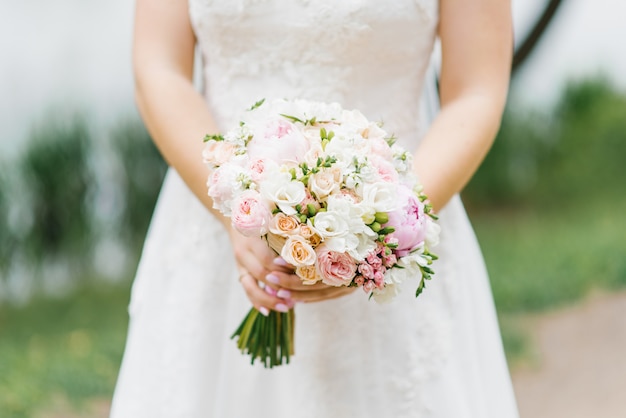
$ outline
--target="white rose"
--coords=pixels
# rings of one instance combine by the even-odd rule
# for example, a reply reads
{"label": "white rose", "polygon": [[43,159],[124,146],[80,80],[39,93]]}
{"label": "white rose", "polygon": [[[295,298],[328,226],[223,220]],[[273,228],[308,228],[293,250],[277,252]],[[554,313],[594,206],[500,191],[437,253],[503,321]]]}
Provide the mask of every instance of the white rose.
{"label": "white rose", "polygon": [[342,214],[334,211],[327,211],[325,212],[318,212],[313,219],[313,225],[322,238],[329,238],[342,236],[348,233],[348,224]]}
{"label": "white rose", "polygon": [[336,175],[338,173],[328,170],[324,170],[310,176],[308,184],[312,193],[313,192],[320,199],[325,197],[331,194],[339,191],[339,180]]}
{"label": "white rose", "polygon": [[281,173],[271,178],[267,178],[261,185],[261,194],[267,199],[275,203],[281,211],[288,215],[293,215],[297,213],[294,207],[305,199],[306,195],[304,184],[297,181],[292,181],[290,173]]}
{"label": "white rose", "polygon": [[288,263],[296,267],[313,266],[317,258],[315,250],[311,247],[305,239],[297,235],[293,235],[288,237],[281,251],[281,257]]}

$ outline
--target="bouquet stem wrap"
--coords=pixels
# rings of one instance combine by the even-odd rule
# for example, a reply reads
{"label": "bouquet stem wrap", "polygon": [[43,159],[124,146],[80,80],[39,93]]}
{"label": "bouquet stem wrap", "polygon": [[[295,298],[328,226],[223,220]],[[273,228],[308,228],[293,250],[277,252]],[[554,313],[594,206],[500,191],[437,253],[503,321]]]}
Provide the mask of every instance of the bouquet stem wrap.
{"label": "bouquet stem wrap", "polygon": [[[237,339],[237,346],[243,355],[250,355],[252,365],[258,359],[266,368],[270,368],[289,363],[291,357],[295,354],[294,345],[294,335],[295,313],[293,308],[286,313],[271,311],[267,317],[263,315],[253,306],[230,339]],[[286,239],[269,233],[266,237],[268,244],[278,255],[281,251]]]}
{"label": "bouquet stem wrap", "polygon": [[237,338],[237,346],[242,354],[250,355],[252,365],[258,358],[267,369],[289,363],[290,359],[294,354],[294,331],[295,313],[292,308],[286,313],[271,311],[268,316],[263,316],[256,308],[252,308],[232,336],[231,339]]}

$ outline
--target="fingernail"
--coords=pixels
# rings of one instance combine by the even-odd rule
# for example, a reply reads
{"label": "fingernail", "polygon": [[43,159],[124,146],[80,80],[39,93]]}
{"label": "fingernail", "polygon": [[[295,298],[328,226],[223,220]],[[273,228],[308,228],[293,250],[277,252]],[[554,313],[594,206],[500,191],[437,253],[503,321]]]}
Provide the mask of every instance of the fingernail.
{"label": "fingernail", "polygon": [[265,307],[262,306],[258,308],[258,311],[263,315],[267,317],[269,314],[269,310]]}
{"label": "fingernail", "polygon": [[270,286],[266,286],[265,289],[266,293],[272,296],[276,296],[277,293],[275,289],[271,288]]}
{"label": "fingernail", "polygon": [[280,303],[275,305],[275,310],[285,313],[289,311],[289,307],[287,305]]}
{"label": "fingernail", "polygon": [[280,281],[279,277],[271,273],[266,276],[266,280],[274,284],[279,284],[280,282]]}
{"label": "fingernail", "polygon": [[288,263],[281,257],[277,257],[273,260],[274,264],[281,266],[288,266]]}
{"label": "fingernail", "polygon": [[291,296],[291,292],[287,290],[283,289],[280,289],[276,294],[277,297],[285,299],[289,299]]}

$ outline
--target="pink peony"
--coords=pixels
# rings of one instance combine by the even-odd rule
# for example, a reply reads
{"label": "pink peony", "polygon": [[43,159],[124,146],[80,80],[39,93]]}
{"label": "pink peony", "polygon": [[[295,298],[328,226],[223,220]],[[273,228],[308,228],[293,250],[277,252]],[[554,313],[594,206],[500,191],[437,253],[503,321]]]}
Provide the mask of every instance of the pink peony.
{"label": "pink peony", "polygon": [[256,131],[254,136],[248,144],[247,153],[254,159],[266,158],[280,164],[287,162],[296,162],[301,160],[307,152],[309,148],[308,142],[302,133],[293,124],[282,118],[269,120],[265,125]]}
{"label": "pink peony", "polygon": [[400,208],[389,213],[389,221],[383,226],[388,227],[394,227],[395,231],[390,236],[397,241],[398,246],[396,252],[397,256],[401,257],[406,255],[424,241],[426,230],[426,223],[423,204],[407,186],[400,186],[398,189],[398,198],[403,203]]}
{"label": "pink peony", "polygon": [[231,221],[235,229],[246,236],[261,236],[267,233],[269,224],[271,219],[271,211],[258,192],[250,190],[246,190],[234,199]]}
{"label": "pink peony", "polygon": [[318,263],[318,267],[323,283],[333,286],[348,286],[357,272],[357,265],[350,255],[329,250],[325,245],[320,245],[316,250]]}

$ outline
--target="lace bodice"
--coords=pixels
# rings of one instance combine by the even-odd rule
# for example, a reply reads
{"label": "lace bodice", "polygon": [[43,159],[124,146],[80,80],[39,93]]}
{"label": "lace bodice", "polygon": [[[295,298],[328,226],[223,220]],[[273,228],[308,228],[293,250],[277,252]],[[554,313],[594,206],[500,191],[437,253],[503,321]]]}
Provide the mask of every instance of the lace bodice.
{"label": "lace bodice", "polygon": [[414,135],[419,122],[418,107],[421,88],[433,45],[438,14],[438,0],[398,0],[391,2],[376,0],[228,0],[190,0],[190,13],[203,61],[205,94],[222,129],[227,129],[237,122],[236,116],[260,98],[281,97],[340,102],[345,108],[357,108],[370,118],[384,121],[387,129],[401,136]]}

